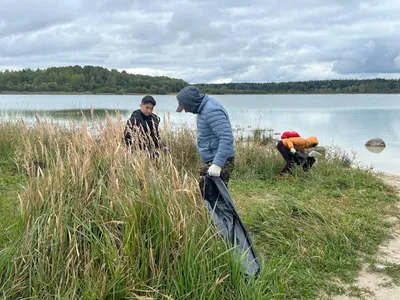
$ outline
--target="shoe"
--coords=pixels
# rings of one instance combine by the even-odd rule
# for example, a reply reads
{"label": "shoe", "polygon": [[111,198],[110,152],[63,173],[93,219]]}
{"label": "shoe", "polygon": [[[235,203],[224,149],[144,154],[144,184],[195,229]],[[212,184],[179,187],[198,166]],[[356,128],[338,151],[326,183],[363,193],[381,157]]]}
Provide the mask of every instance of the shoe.
{"label": "shoe", "polygon": [[288,174],[286,173],[280,173],[276,175],[277,180],[278,179],[287,178],[288,176]]}

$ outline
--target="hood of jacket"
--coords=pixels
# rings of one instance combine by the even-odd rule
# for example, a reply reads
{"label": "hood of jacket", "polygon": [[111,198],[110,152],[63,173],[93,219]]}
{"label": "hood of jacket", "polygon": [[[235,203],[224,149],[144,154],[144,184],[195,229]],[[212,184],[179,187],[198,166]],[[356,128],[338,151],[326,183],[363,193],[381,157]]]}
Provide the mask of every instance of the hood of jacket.
{"label": "hood of jacket", "polygon": [[309,148],[314,147],[318,145],[318,139],[314,136],[310,136],[312,137],[308,137],[306,140],[306,148]]}
{"label": "hood of jacket", "polygon": [[200,94],[200,90],[197,87],[193,86],[189,86],[184,88],[176,95],[179,105],[181,105],[187,111],[195,114],[199,113],[199,108],[202,103],[205,96]]}

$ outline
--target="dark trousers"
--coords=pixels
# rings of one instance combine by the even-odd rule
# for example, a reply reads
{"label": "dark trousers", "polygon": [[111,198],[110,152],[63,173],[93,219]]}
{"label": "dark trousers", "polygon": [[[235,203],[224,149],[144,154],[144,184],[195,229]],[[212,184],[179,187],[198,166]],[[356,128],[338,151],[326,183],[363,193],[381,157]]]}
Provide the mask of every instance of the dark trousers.
{"label": "dark trousers", "polygon": [[308,155],[304,153],[298,152],[294,155],[290,152],[290,150],[281,142],[283,141],[279,141],[277,145],[277,148],[280,153],[285,160],[286,164],[281,171],[281,173],[286,173],[290,172],[293,163],[294,163],[302,167],[304,171],[308,171],[316,161],[314,157],[308,157]]}
{"label": "dark trousers", "polygon": [[[234,168],[235,161],[235,157],[229,157],[226,162],[224,166],[223,168],[222,166],[220,177],[227,187],[228,187],[228,183],[230,179],[231,174]],[[199,183],[200,189],[203,193],[204,187],[204,176],[206,176],[209,167],[211,166],[212,162],[206,162],[205,164],[204,162],[200,170],[200,178]]]}
{"label": "dark trousers", "polygon": [[288,173],[292,167],[293,159],[292,155],[289,149],[284,145],[282,141],[279,141],[277,145],[277,148],[280,153],[284,159],[286,163],[282,170],[281,169],[281,173]]}

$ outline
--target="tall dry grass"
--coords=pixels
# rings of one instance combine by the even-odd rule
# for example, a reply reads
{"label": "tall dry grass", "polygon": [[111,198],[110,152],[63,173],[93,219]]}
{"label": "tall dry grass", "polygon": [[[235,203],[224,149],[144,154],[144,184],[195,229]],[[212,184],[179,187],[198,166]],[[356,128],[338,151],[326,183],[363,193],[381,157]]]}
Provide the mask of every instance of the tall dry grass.
{"label": "tall dry grass", "polygon": [[[24,126],[20,129],[21,147],[18,156],[30,178],[26,191],[20,198],[20,207],[25,219],[25,231],[17,242],[4,253],[14,263],[5,265],[2,290],[11,298],[37,297],[44,300],[56,297],[69,298],[129,298],[152,297],[156,298],[231,299],[231,292],[241,284],[239,264],[233,260],[229,251],[210,226],[209,217],[201,200],[196,179],[174,165],[175,159],[168,154],[163,154],[156,160],[141,152],[133,153],[125,147],[121,138],[123,129],[121,120],[114,121],[108,116],[105,125],[98,124],[99,135],[95,138],[89,134],[87,125],[72,126],[72,130],[65,130],[51,123],[39,123],[32,127]],[[173,153],[177,152],[174,143],[170,142]],[[184,162],[188,157],[178,157]],[[182,146],[177,139],[176,145]]]}

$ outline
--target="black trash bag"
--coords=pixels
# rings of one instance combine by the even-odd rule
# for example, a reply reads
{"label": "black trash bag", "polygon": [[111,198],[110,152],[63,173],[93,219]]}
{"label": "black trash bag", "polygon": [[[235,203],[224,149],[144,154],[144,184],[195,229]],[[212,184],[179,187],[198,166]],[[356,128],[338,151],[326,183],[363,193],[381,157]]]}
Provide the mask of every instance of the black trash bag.
{"label": "black trash bag", "polygon": [[308,154],[297,151],[297,152],[292,155],[293,159],[294,162],[298,165],[302,167],[304,171],[308,171],[313,165],[316,161],[317,160],[313,157],[308,156]]}
{"label": "black trash bag", "polygon": [[249,235],[236,210],[229,193],[224,183],[220,177],[213,177],[206,175],[205,178],[204,191],[203,196],[208,210],[218,231],[222,236],[226,243],[230,243],[241,257],[242,265],[244,268],[247,276],[257,276],[260,271],[260,265],[259,263]]}

